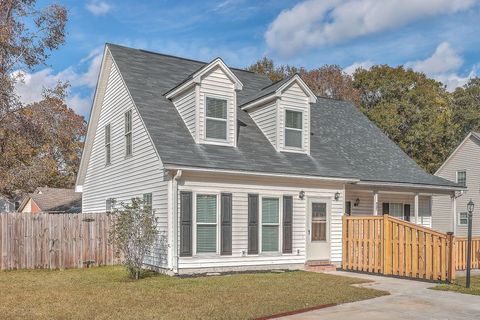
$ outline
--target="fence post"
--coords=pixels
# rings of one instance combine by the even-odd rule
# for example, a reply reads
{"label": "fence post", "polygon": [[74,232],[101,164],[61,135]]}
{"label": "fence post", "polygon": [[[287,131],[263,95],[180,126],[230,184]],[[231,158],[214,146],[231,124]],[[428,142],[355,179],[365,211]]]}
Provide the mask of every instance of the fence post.
{"label": "fence post", "polygon": [[342,269],[344,269],[344,271],[347,267],[347,242],[347,220],[346,215],[343,215],[342,220],[342,246],[343,244],[342,251]]}
{"label": "fence post", "polygon": [[448,282],[454,282],[454,281],[456,277],[456,255],[455,242],[455,238],[453,232],[449,232],[447,233],[448,253],[448,257],[447,266],[448,270],[447,279]]}
{"label": "fence post", "polygon": [[383,247],[382,266],[382,270],[384,275],[392,274],[391,273],[391,240],[389,224],[389,217],[386,213],[383,216]]}

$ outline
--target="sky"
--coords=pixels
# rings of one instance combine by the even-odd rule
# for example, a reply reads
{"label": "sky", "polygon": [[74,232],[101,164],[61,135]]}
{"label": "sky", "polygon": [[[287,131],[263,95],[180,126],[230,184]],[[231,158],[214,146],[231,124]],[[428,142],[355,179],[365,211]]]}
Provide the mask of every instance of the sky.
{"label": "sky", "polygon": [[[59,50],[53,52],[47,63],[27,72],[22,83],[17,86],[17,91],[24,103],[40,100],[43,87],[51,87],[58,81],[69,81],[71,86],[67,102],[78,113],[88,120],[105,43],[112,43],[205,61],[220,57],[230,66],[243,68],[266,56],[278,63],[313,68],[328,64],[338,64],[350,75],[358,67],[368,68],[376,64],[405,65],[440,81],[451,91],[467,82],[469,78],[480,75],[480,0],[282,0],[205,0],[201,1],[165,0],[150,1],[112,0],[60,1],[69,11],[66,42]],[[52,0],[38,0],[39,7],[51,4]]]}

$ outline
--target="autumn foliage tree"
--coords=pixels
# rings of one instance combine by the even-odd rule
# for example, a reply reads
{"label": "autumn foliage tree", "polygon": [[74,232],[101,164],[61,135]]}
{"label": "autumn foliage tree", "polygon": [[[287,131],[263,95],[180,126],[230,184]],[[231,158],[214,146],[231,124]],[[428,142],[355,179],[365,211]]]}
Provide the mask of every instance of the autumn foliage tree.
{"label": "autumn foliage tree", "polygon": [[54,4],[39,8],[35,0],[1,0],[0,5],[0,193],[13,196],[30,191],[41,185],[48,185],[54,187],[67,187],[73,185],[79,161],[83,138],[86,128],[85,120],[66,105],[65,100],[68,84],[60,83],[55,88],[45,88],[43,98],[32,104],[23,104],[15,92],[15,86],[22,78],[25,73],[45,64],[51,53],[62,45],[65,39],[65,27],[67,20],[67,10],[62,5]]}

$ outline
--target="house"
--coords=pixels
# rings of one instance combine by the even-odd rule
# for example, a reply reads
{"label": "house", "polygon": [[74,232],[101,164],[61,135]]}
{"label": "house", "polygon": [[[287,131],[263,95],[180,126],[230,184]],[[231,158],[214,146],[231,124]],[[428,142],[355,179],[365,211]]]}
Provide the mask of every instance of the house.
{"label": "house", "polygon": [[467,212],[467,204],[470,199],[477,205],[476,214],[473,215],[473,222],[472,226],[474,235],[480,236],[480,218],[478,212],[480,204],[480,164],[477,159],[480,159],[480,133],[474,132],[470,132],[436,172],[435,175],[458,183],[466,187],[466,190],[459,192],[451,198],[447,196],[437,196],[433,197],[433,228],[446,232],[450,231],[459,236],[466,236],[468,219]]}
{"label": "house", "polygon": [[273,84],[266,76],[229,67],[219,57],[208,63],[114,45],[106,44],[76,186],[77,190],[83,192],[82,207],[84,212],[109,212],[115,203],[137,197],[150,201],[157,216],[159,237],[145,265],[160,271],[177,274],[197,272],[281,268],[304,268],[305,263],[340,264],[342,256],[342,218],[343,214],[360,215],[375,215],[388,214],[431,227],[431,196],[438,194],[452,195],[462,188],[455,183],[425,172],[349,102],[316,97],[298,74]]}
{"label": "house", "polygon": [[34,192],[25,195],[18,209],[18,212],[27,213],[37,213],[41,212],[56,213],[76,213],[81,212],[82,194],[73,189],[38,187]]}
{"label": "house", "polygon": [[8,197],[3,195],[0,195],[0,213],[15,212],[15,202]]}

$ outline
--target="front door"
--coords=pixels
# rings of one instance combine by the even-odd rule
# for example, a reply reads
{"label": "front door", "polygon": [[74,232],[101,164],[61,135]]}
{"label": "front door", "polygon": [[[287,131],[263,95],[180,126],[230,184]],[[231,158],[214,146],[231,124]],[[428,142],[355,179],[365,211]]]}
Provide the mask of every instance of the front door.
{"label": "front door", "polygon": [[306,231],[306,246],[307,260],[330,260],[330,199],[326,198],[310,198],[308,201],[307,220]]}

